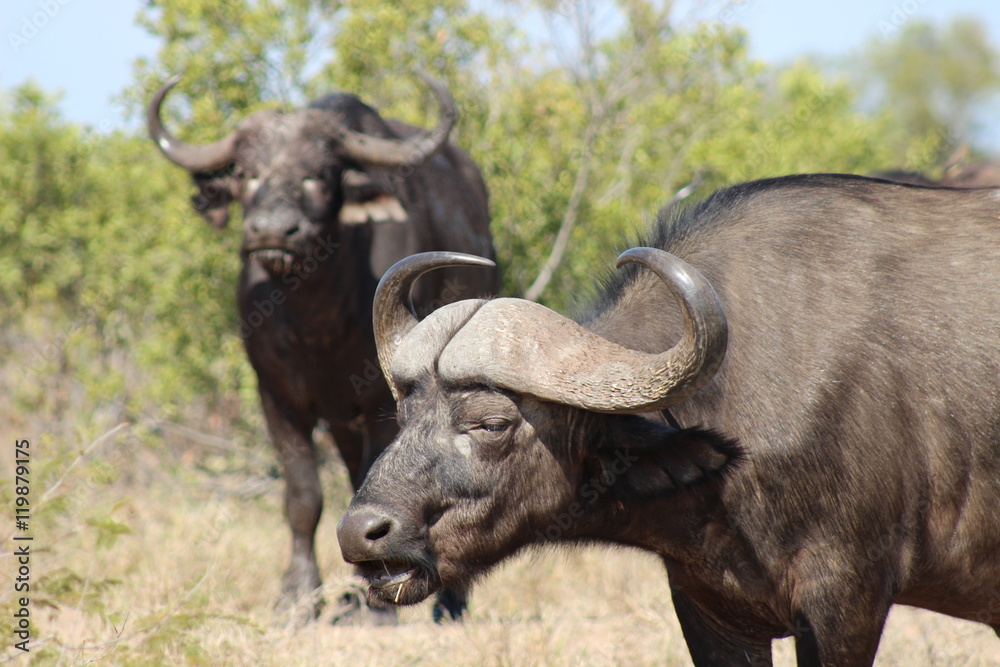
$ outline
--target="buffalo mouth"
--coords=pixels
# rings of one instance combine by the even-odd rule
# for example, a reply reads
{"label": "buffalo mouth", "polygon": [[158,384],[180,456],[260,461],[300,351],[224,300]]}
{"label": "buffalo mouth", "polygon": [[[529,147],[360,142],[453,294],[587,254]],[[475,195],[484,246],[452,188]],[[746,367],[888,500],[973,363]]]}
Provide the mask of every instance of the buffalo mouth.
{"label": "buffalo mouth", "polygon": [[420,567],[411,563],[395,560],[381,560],[377,561],[368,561],[356,564],[362,577],[366,580],[371,595],[384,602],[400,605],[408,605],[418,603],[430,596],[440,587],[437,578]]}
{"label": "buffalo mouth", "polygon": [[261,264],[267,270],[272,274],[281,275],[286,274],[298,269],[302,260],[298,254],[283,248],[258,248],[250,251],[248,256]]}

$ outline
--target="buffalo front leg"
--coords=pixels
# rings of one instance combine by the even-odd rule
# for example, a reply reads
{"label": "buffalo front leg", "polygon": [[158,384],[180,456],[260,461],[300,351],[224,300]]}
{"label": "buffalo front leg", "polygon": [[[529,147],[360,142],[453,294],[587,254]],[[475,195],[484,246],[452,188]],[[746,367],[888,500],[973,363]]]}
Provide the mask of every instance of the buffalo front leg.
{"label": "buffalo front leg", "polygon": [[751,639],[739,636],[722,626],[680,589],[672,587],[672,596],[676,613],[692,660],[696,667],[769,667],[773,664],[770,640]]}
{"label": "buffalo front leg", "polygon": [[315,533],[322,510],[323,499],[318,470],[318,462],[312,436],[313,421],[285,409],[270,395],[262,392],[262,403],[272,441],[276,449],[285,484],[284,503],[285,515],[292,533],[292,550],[290,563],[283,577],[281,593],[275,608],[282,613],[292,613],[296,620],[308,620],[317,616],[323,603],[316,595],[321,583],[314,548]]}
{"label": "buffalo front leg", "polygon": [[868,619],[853,619],[858,625],[842,626],[842,622],[851,622],[847,619],[835,618],[825,614],[820,614],[818,619],[816,615],[801,617],[797,623],[801,630],[796,633],[796,654],[799,667],[843,666],[848,667],[867,667],[873,664],[884,624],[885,616],[880,621]]}
{"label": "buffalo front leg", "polygon": [[[329,422],[331,433],[350,477],[352,487],[355,492],[359,489],[373,463],[392,441],[398,432],[398,426],[393,418],[386,416],[374,416],[362,413],[349,422]],[[379,406],[377,415],[390,415],[395,408],[395,403]]]}
{"label": "buffalo front leg", "polygon": [[446,621],[461,621],[467,606],[467,589],[449,588],[444,588],[437,593],[435,603],[432,609],[432,617],[435,623],[442,623]]}
{"label": "buffalo front leg", "polygon": [[796,605],[799,609],[795,631],[797,663],[800,667],[840,666],[847,667],[866,667],[873,664],[891,603],[881,599],[876,585],[867,590],[857,587],[852,588],[846,578],[837,586],[827,586],[801,592]]}

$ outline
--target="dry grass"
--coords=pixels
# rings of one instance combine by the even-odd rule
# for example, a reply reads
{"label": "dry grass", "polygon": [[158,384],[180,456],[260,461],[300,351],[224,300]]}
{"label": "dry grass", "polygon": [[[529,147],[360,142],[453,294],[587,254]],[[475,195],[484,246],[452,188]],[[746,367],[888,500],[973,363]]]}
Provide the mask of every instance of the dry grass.
{"label": "dry grass", "polygon": [[[271,612],[290,542],[280,512],[281,482],[267,474],[271,452],[263,445],[247,447],[245,457],[133,429],[97,446],[77,463],[61,483],[65,496],[49,519],[38,518],[32,578],[73,571],[80,579],[52,608],[34,607],[33,659],[40,664],[191,664],[476,665],[690,665],[669,597],[666,577],[656,559],[644,553],[598,548],[538,552],[512,560],[475,588],[467,623],[436,627],[430,620],[429,602],[402,611],[398,628],[331,627],[327,611],[321,621],[301,630],[274,627]],[[879,654],[878,665],[1000,665],[1000,640],[984,626],[899,607],[892,614]],[[350,580],[350,569],[339,559],[334,526],[347,501],[346,476],[333,460],[323,469],[328,505],[319,533],[320,559],[330,600]],[[88,518],[106,516],[132,529],[110,546],[99,544]],[[794,665],[794,646],[787,640],[776,643],[776,664]],[[53,440],[41,440],[36,452],[61,449]],[[12,592],[4,585],[0,604],[10,604]],[[95,477],[94,469],[108,472],[106,462],[114,462],[114,473]],[[76,458],[74,454],[59,461],[62,471]],[[12,562],[3,558],[4,581]],[[101,586],[111,576],[121,583]],[[18,434],[2,432],[8,443]],[[13,656],[8,642],[4,656]]]}

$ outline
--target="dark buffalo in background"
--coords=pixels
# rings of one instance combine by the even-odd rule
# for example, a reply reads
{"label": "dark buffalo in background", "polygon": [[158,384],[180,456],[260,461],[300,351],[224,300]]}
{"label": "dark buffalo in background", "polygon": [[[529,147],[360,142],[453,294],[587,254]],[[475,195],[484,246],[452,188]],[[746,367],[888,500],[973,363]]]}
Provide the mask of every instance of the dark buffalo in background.
{"label": "dark buffalo in background", "polygon": [[[332,94],[303,109],[285,113],[264,110],[243,119],[231,134],[209,145],[189,145],[170,135],[160,120],[161,103],[177,78],[165,85],[150,102],[148,113],[149,134],[166,157],[191,173],[200,192],[192,199],[197,210],[216,228],[227,224],[229,203],[237,200],[243,209],[244,232],[238,293],[240,333],[259,382],[259,391],[270,435],[278,454],[286,485],[285,512],[292,531],[292,560],[284,575],[279,607],[310,600],[321,583],[314,550],[314,536],[323,504],[313,432],[321,422],[330,430],[356,489],[374,461],[396,435],[393,397],[379,370],[372,328],[372,303],[378,279],[396,260],[426,250],[452,250],[493,257],[486,188],[476,165],[467,154],[447,141],[457,112],[453,100],[443,86],[425,77],[440,101],[442,113],[436,128],[427,131],[380,117],[376,111],[350,94]],[[424,313],[445,302],[497,293],[497,273],[463,269],[424,280],[414,294],[414,306]],[[460,615],[464,606],[463,592],[442,595],[434,614]],[[394,620],[394,609],[376,616],[376,623]]]}
{"label": "dark buffalo in background", "polygon": [[977,188],[991,188],[1000,187],[1000,163],[985,161],[947,171],[940,180],[930,179],[919,172],[903,170],[888,170],[871,173],[872,177],[908,184],[935,187],[946,187],[972,189]]}
{"label": "dark buffalo in background", "polygon": [[983,160],[970,162],[970,149],[968,144],[963,143],[948,157],[944,164],[942,177],[938,180],[931,179],[919,172],[899,169],[884,170],[869,174],[873,177],[916,185],[963,188],[1000,187],[1000,161],[992,160]]}
{"label": "dark buffalo in background", "polygon": [[897,169],[872,172],[869,176],[875,178],[906,184],[930,187],[943,186],[940,181],[936,181],[926,176],[921,172]]}
{"label": "dark buffalo in background", "polygon": [[441,586],[463,586],[524,546],[556,542],[602,541],[645,549],[662,557],[688,648],[696,665],[771,664],[771,639],[795,635],[799,665],[867,665],[873,661],[890,606],[906,604],[1000,627],[1000,192],[913,187],[854,176],[808,174],[736,185],[680,212],[665,211],[643,246],[621,255],[623,270],[607,282],[594,308],[575,321],[522,299],[468,300],[446,306],[418,322],[404,306],[413,279],[432,268],[485,261],[442,252],[406,259],[385,275],[374,307],[380,359],[399,397],[400,434],[378,460],[337,528],[343,555],[363,571],[373,596],[406,605],[423,599]]}
{"label": "dark buffalo in background", "polygon": [[962,167],[947,171],[939,184],[951,187],[971,188],[1000,187],[1000,162],[994,161],[981,161]]}

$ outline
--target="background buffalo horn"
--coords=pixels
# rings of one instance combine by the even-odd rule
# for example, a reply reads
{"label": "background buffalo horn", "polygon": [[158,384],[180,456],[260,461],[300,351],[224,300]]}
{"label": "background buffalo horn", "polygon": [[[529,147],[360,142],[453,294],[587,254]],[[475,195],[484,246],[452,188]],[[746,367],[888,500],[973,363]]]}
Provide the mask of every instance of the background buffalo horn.
{"label": "background buffalo horn", "polygon": [[413,284],[421,275],[435,269],[454,266],[496,267],[495,263],[489,259],[461,253],[440,251],[415,254],[401,260],[388,269],[380,280],[376,290],[373,308],[373,326],[380,365],[386,378],[390,378],[389,370],[392,358],[401,341],[418,322],[411,309],[410,294]]}
{"label": "background buffalo horn", "polygon": [[170,79],[154,96],[147,109],[147,125],[150,136],[165,156],[172,162],[194,173],[211,171],[225,167],[234,160],[235,132],[220,140],[206,145],[193,145],[185,143],[172,136],[164,127],[160,116],[162,103],[166,95],[181,80],[179,75]]}
{"label": "background buffalo horn", "polygon": [[404,140],[382,138],[348,130],[340,126],[335,126],[332,130],[343,146],[348,157],[367,166],[391,168],[407,165],[416,167],[442,147],[447,140],[457,116],[456,106],[454,100],[444,85],[418,69],[417,74],[431,87],[439,101],[441,113],[438,123],[432,130],[421,132]]}
{"label": "background buffalo horn", "polygon": [[722,304],[708,281],[686,262],[660,249],[634,248],[620,255],[617,265],[640,263],[655,272],[679,301],[684,314],[684,332],[680,340],[665,352],[652,354],[624,347],[537,303],[519,299],[497,299],[484,304],[461,330],[456,332],[438,359],[437,369],[444,380],[478,382],[593,411],[609,413],[637,413],[653,411],[681,401],[709,381],[723,360],[727,344],[727,324]]}

